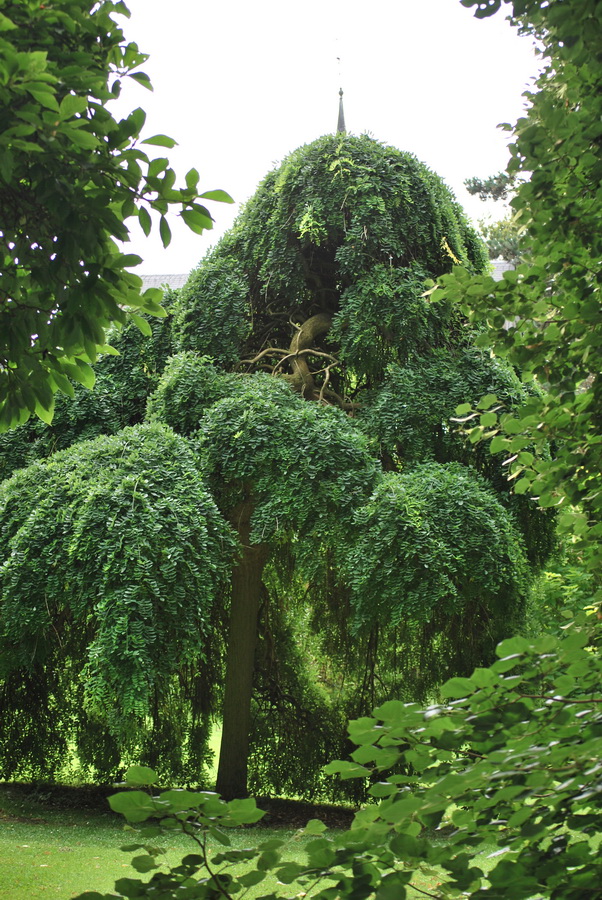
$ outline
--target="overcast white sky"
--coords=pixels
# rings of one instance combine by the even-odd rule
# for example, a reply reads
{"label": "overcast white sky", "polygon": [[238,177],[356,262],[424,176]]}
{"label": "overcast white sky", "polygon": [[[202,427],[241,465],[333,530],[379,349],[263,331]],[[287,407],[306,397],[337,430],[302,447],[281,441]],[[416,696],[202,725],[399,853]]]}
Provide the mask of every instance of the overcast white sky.
{"label": "overcast white sky", "polygon": [[[339,85],[343,87],[347,131],[356,134],[368,132],[379,140],[415,154],[445,179],[472,218],[482,217],[487,208],[463,189],[463,180],[474,175],[485,176],[505,168],[507,136],[496,126],[519,118],[524,106],[523,94],[538,68],[529,40],[518,37],[501,14],[479,21],[456,0],[307,0],[293,4],[280,0],[212,0],[125,0],[133,15],[124,24],[126,36],[151,56],[143,68],[153,81],[153,94],[134,84],[119,100],[115,115],[141,106],[148,112],[146,134],[167,133],[179,142],[173,150],[150,148],[155,156],[168,155],[181,183],[188,168],[198,168],[202,189],[224,188],[240,203],[247,199],[267,172],[294,149],[336,129]],[[145,262],[134,270],[140,274],[189,272],[231,223],[238,207],[211,203],[215,229],[198,237],[172,216],[173,243],[164,251],[157,235],[146,240],[135,221],[127,251],[138,253]]]}

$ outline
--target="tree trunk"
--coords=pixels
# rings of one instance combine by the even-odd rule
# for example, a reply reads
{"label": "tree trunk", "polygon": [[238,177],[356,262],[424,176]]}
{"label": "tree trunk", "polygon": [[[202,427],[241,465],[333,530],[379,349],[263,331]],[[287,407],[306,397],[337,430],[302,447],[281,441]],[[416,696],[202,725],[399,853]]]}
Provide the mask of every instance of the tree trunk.
{"label": "tree trunk", "polygon": [[230,517],[231,522],[237,530],[242,548],[242,555],[232,574],[231,607],[227,653],[222,733],[216,789],[226,799],[247,796],[247,769],[254,659],[257,637],[257,625],[263,569],[270,549],[265,545],[253,545],[249,544],[250,520],[254,506],[248,498],[237,506]]}

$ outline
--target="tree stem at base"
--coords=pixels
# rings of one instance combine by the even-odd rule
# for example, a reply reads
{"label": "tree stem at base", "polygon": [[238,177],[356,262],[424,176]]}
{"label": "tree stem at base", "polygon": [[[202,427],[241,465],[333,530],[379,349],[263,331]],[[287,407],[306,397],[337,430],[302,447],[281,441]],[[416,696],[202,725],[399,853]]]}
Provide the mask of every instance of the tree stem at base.
{"label": "tree stem at base", "polygon": [[254,507],[252,502],[247,499],[237,506],[229,519],[237,530],[242,550],[241,557],[232,574],[232,588],[223,713],[223,724],[216,789],[225,799],[247,796],[247,765],[251,711],[251,704],[258,617],[263,570],[269,551],[267,545],[250,545],[250,520]]}

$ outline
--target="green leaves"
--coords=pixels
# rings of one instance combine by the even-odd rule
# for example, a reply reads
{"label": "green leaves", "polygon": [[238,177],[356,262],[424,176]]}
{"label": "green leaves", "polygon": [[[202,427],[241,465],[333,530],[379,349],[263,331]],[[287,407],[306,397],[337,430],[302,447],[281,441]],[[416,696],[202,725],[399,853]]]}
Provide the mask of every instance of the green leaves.
{"label": "green leaves", "polygon": [[[521,540],[512,519],[483,479],[472,470],[457,464],[417,464],[409,473],[389,473],[378,486],[367,504],[355,513],[356,538],[344,563],[357,622],[417,623],[438,620],[444,611],[446,616],[467,615],[473,598],[478,598],[479,610],[487,610],[487,642],[491,640],[491,629],[500,629],[497,634],[507,633],[509,618],[519,615],[528,590],[528,573]],[[479,638],[473,630],[473,665],[487,658],[487,650],[477,648]]]}
{"label": "green leaves", "polygon": [[[598,809],[602,797],[597,760],[602,736],[601,660],[586,647],[600,637],[596,619],[580,616],[560,638],[546,637],[533,641],[518,637],[503,641],[496,651],[501,660],[489,668],[476,669],[471,678],[454,678],[445,683],[440,694],[454,703],[419,711],[415,705],[387,704],[349,731],[361,748],[376,757],[381,747],[396,746],[402,759],[414,766],[425,749],[423,772],[402,779],[403,784],[397,788],[398,776],[374,786],[373,795],[384,799],[366,815],[360,812],[352,829],[338,844],[353,848],[370,822],[367,850],[377,862],[383,883],[392,860],[381,849],[384,826],[391,831],[390,852],[411,871],[436,864],[444,891],[465,890],[468,896],[481,897],[483,872],[470,864],[480,845],[499,847],[490,857],[501,856],[487,875],[491,890],[505,896],[510,882],[514,896],[527,899],[535,889],[543,896],[579,896],[579,890],[593,890],[601,869],[590,829],[585,837],[578,822],[581,813],[584,827],[592,804]],[[554,865],[544,864],[551,835],[564,828],[568,816],[576,831],[555,842]],[[446,820],[450,813],[456,830],[446,831],[443,843],[423,830]],[[578,888],[568,872],[569,858],[576,863]],[[509,678],[506,663],[520,673]],[[344,771],[342,762],[331,767]]]}
{"label": "green leaves", "polygon": [[323,834],[326,829],[326,826],[320,820],[316,819],[310,819],[307,823],[304,830],[305,834],[316,835]]}
{"label": "green leaves", "polygon": [[142,262],[142,258],[135,254],[125,254],[120,256],[114,261],[118,266],[126,268],[131,267],[138,265]]}
{"label": "green leaves", "polygon": [[[7,730],[39,717],[36,696],[45,703],[46,691],[53,691],[53,727],[45,729],[35,743],[16,739],[14,757],[6,753],[4,766],[36,766],[39,751],[53,761],[67,739],[87,758],[114,771],[115,750],[126,761],[139,748],[162,742],[172,745],[167,772],[200,772],[208,734],[204,719],[215,704],[210,685],[203,690],[202,709],[196,708],[197,728],[187,727],[192,710],[186,671],[207,671],[207,659],[215,652],[210,610],[229,572],[235,546],[232,533],[205,489],[194,455],[185,440],[156,425],[125,429],[116,436],[82,442],[3,481],[0,492],[0,516],[3,540],[0,551],[0,645],[3,661],[0,679],[20,679],[25,688],[2,707]],[[153,811],[140,791],[127,800],[127,815],[140,822]],[[126,782],[139,787],[157,781],[155,771],[138,766],[127,771]],[[37,665],[39,692],[32,698],[26,669]],[[245,803],[231,813],[244,822],[256,815]],[[169,803],[195,803],[197,795],[168,796]],[[42,584],[45,598],[43,615],[37,612]]]}
{"label": "green leaves", "polygon": [[[539,41],[546,66],[534,89],[528,95],[529,107],[515,128],[507,177],[515,181],[516,193],[511,202],[516,225],[525,231],[524,263],[495,284],[454,274],[446,283],[445,296],[459,300],[471,321],[487,323],[484,337],[498,356],[503,356],[523,372],[523,377],[543,386],[541,394],[532,398],[529,417],[500,419],[498,432],[491,444],[492,452],[506,451],[516,493],[530,495],[544,508],[570,509],[581,505],[588,527],[579,531],[579,549],[590,571],[602,572],[602,555],[594,538],[602,513],[599,479],[602,464],[596,422],[601,410],[598,387],[599,348],[594,325],[600,318],[600,285],[594,277],[600,259],[599,148],[595,141],[602,110],[601,94],[593,87],[600,74],[599,46],[602,40],[599,3],[574,1],[544,5],[528,0],[512,4],[515,25]],[[490,15],[500,4],[463,0],[463,5],[477,8],[477,15]],[[478,442],[489,435],[472,430],[470,439]],[[543,464],[550,441],[554,448],[554,458]],[[528,449],[533,459],[514,455]]]}
{"label": "green leaves", "polygon": [[226,192],[222,190],[213,190],[202,193],[200,196],[201,199],[207,199],[216,201],[221,202],[230,203],[230,204],[235,202],[231,196]]}
{"label": "green leaves", "polygon": [[4,14],[0,12],[0,32],[4,32],[12,30],[17,27],[14,22],[10,19]]}
{"label": "green leaves", "polygon": [[347,779],[371,775],[371,769],[352,762],[344,761],[334,761],[323,767],[326,774],[338,775],[343,779]]}
{"label": "green leaves", "polygon": [[[11,5],[10,16],[0,14],[0,106],[7,112],[0,137],[0,204],[10,210],[2,222],[0,313],[0,356],[5,362],[0,369],[0,430],[7,430],[37,410],[47,422],[52,418],[52,403],[41,400],[37,409],[22,396],[20,383],[30,380],[52,391],[57,387],[52,371],[68,377],[77,358],[93,362],[110,326],[124,323],[127,311],[151,312],[140,296],[140,282],[126,272],[134,257],[120,257],[116,242],[128,240],[127,219],[136,215],[146,235],[152,230],[151,209],[160,214],[159,232],[166,247],[171,235],[166,216],[170,207],[186,211],[184,218],[197,233],[212,226],[211,216],[198,204],[198,174],[181,190],[174,188],[175,174],[164,159],[158,165],[143,152],[142,146],[175,146],[174,140],[161,134],[141,139],[146,114],[139,108],[119,122],[113,118],[105,104],[119,91],[116,76],[128,76],[150,87],[147,76],[135,69],[146,59],[134,42],[126,43],[113,14],[128,14],[125,4],[80,5],[70,0],[59,0],[52,4],[25,2]],[[207,200],[229,201],[225,191],[209,192]]]}
{"label": "green leaves", "polygon": [[[239,359],[242,343],[251,331],[251,310],[249,298],[249,282],[235,259],[206,259],[203,264],[193,271],[179,295],[174,317],[174,333],[180,349],[213,357],[216,363],[228,367]],[[208,297],[212,297],[212,303],[207,303]]]}
{"label": "green leaves", "polygon": [[147,144],[157,146],[161,146],[169,148],[172,148],[177,145],[177,141],[172,138],[162,134],[158,134],[146,139],[141,141],[142,144]]}
{"label": "green leaves", "polygon": [[[330,407],[307,403],[281,380],[259,374],[237,379],[222,375],[223,388],[230,394],[212,405],[197,422],[199,447],[206,473],[224,510],[229,509],[243,482],[253,486],[255,509],[252,520],[252,540],[265,543],[289,540],[293,534],[310,544],[312,535],[333,545],[339,532],[349,523],[359,499],[366,497],[376,476],[376,464],[367,452],[364,438],[341,412]],[[166,403],[167,421],[185,418],[178,409]],[[178,386],[178,405],[195,392],[189,386]],[[190,377],[188,371],[181,369],[182,378]]]}
{"label": "green leaves", "polygon": [[232,824],[242,825],[243,824],[253,824],[259,821],[265,814],[262,810],[258,809],[253,798],[237,800],[230,801],[227,808],[228,812],[228,817],[232,820]]}
{"label": "green leaves", "polygon": [[67,375],[88,389],[93,389],[95,382],[95,375],[93,369],[88,363],[81,359],[76,358],[71,361],[66,361],[62,364],[62,368],[66,375]]}
{"label": "green leaves", "polygon": [[109,804],[114,812],[122,813],[129,822],[139,822],[146,821],[150,815],[156,812],[156,805],[153,800],[147,793],[140,791],[132,791],[127,793],[119,793],[109,797]]}
{"label": "green leaves", "polygon": [[468,678],[455,677],[447,681],[441,689],[441,696],[445,699],[450,699],[463,698],[471,694],[475,688],[474,682]]}
{"label": "green leaves", "polygon": [[132,313],[130,316],[131,320],[136,324],[142,334],[148,336],[152,336],[152,329],[147,319]]}
{"label": "green leaves", "polygon": [[493,405],[497,403],[498,399],[495,394],[487,394],[479,400],[477,404],[478,409],[486,410],[490,409]]}
{"label": "green leaves", "polygon": [[145,766],[130,766],[126,772],[125,777],[126,783],[130,786],[147,786],[155,784],[158,780],[157,773],[152,769]]}
{"label": "green leaves", "polygon": [[88,107],[88,100],[86,97],[78,96],[74,94],[67,94],[61,101],[58,108],[59,118],[62,120],[69,119],[79,113],[83,113]]}
{"label": "green leaves", "polygon": [[170,244],[171,240],[171,230],[167,221],[167,220],[163,214],[160,219],[159,227],[161,240],[165,248]]}
{"label": "green leaves", "polygon": [[[136,842],[121,847],[122,851],[138,853],[129,863],[140,874],[155,872],[149,881],[131,878],[116,880],[115,887],[121,897],[152,897],[158,889],[162,893],[174,891],[187,897],[212,898],[216,891],[227,896],[262,883],[270,870],[279,867],[278,876],[291,881],[305,868],[295,863],[282,863],[280,849],[285,841],[275,840],[263,842],[257,849],[209,849],[208,836],[229,848],[231,843],[224,829],[253,824],[263,815],[252,799],[224,801],[215,793],[171,790],[155,796],[139,791],[123,792],[108,798],[112,809],[123,814],[134,826],[151,819],[157,824],[138,827],[140,837],[160,840],[163,835],[171,836],[176,829],[194,840],[197,852],[186,854],[177,865],[170,866],[163,857],[165,851],[155,844]],[[126,776],[128,781],[156,780],[156,772],[137,766],[130,769]],[[244,864],[248,871],[239,872]]]}
{"label": "green leaves", "polygon": [[145,207],[140,207],[138,214],[139,221],[142,229],[145,235],[148,236],[150,233],[152,226],[152,221],[150,215],[148,211]]}
{"label": "green leaves", "polygon": [[[444,238],[455,256],[477,271],[486,265],[484,250],[442,181],[411,156],[366,137],[328,135],[292,154],[266,178],[223,243],[205,258],[182,293],[181,305],[185,326],[182,349],[197,347],[229,366],[244,347],[250,370],[273,368],[275,374],[290,376],[293,365],[285,353],[309,308],[323,309],[334,321],[328,339],[334,358],[324,375],[325,356],[320,357],[316,396],[324,383],[326,402],[358,402],[366,379],[379,382],[389,362],[401,362],[447,342],[455,318],[448,306],[424,297],[425,280],[449,269],[451,261],[441,242]],[[208,191],[201,198],[230,202],[223,191]],[[291,297],[301,306],[289,323]],[[196,228],[196,217],[182,212],[183,217]],[[217,275],[229,269],[234,280]],[[326,348],[319,343],[318,352],[324,354]],[[333,262],[323,269],[325,258]],[[317,360],[303,356],[314,366]]]}
{"label": "green leaves", "polygon": [[[498,663],[475,671],[470,678],[453,678],[444,685],[441,694],[449,702],[424,708],[395,701],[386,702],[371,716],[350,723],[350,736],[366,759],[377,759],[385,751],[396,751],[388,779],[377,782],[371,791],[375,801],[358,812],[350,829],[329,835],[320,821],[309,821],[304,833],[315,837],[306,843],[307,864],[286,860],[284,841],[273,840],[242,850],[226,849],[211,853],[201,836],[257,820],[254,800],[225,802],[212,794],[171,790],[152,797],[139,791],[113,796],[110,804],[133,821],[153,818],[169,834],[171,821],[195,838],[198,852],[184,856],[180,863],[152,876],[147,885],[137,879],[120,879],[115,886],[124,896],[151,897],[156,889],[177,891],[181,885],[217,885],[233,894],[261,883],[272,870],[280,883],[294,887],[261,895],[270,900],[316,888],[321,899],[355,900],[359,896],[398,900],[409,886],[421,887],[423,877],[437,879],[436,896],[506,897],[510,888],[515,900],[529,900],[534,895],[575,899],[597,892],[602,872],[596,837],[602,791],[600,757],[602,750],[602,660],[591,648],[600,639],[597,618],[579,613],[558,637],[546,635],[538,639],[511,638],[497,647]],[[136,853],[131,865],[142,874],[157,870],[160,848],[135,842],[122,849]],[[346,777],[364,777],[371,771],[354,763],[334,762],[327,768]],[[130,781],[155,780],[152,771],[136,766],[126,775]],[[473,863],[485,847],[489,865],[481,868]],[[504,662],[511,662],[519,673],[508,677]]]}
{"label": "green leaves", "polygon": [[183,209],[180,214],[182,218],[191,230],[199,234],[205,230],[213,228],[213,221],[204,207],[195,205],[190,208]]}

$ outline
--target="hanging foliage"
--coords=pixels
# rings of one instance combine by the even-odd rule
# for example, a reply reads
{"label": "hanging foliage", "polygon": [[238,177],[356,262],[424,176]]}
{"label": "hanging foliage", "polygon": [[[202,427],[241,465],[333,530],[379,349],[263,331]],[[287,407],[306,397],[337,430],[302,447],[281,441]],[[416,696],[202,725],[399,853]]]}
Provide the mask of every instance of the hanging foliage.
{"label": "hanging foliage", "polygon": [[[251,327],[251,313],[248,300],[248,282],[236,260],[232,258],[217,258],[206,261],[193,271],[182,291],[177,306],[175,329],[178,334],[181,348],[212,357],[222,366],[229,366],[238,361],[240,346],[247,336]],[[211,306],[204,302],[207,296],[213,296]]]}
{"label": "hanging foliage", "polygon": [[342,403],[361,374],[381,369],[388,358],[397,358],[399,340],[405,339],[405,347],[445,340],[442,331],[446,325],[423,298],[424,280],[450,270],[457,260],[479,272],[487,265],[485,249],[444,183],[413,156],[380,144],[368,136],[329,135],[295,151],[264,180],[231,229],[194,272],[180,296],[176,313],[176,337],[182,348],[211,353],[225,365],[258,368],[284,375],[308,398],[323,388],[320,398]]}
{"label": "hanging foliage", "polygon": [[400,474],[392,473],[384,477],[368,504],[356,513],[357,540],[348,556],[348,577],[358,621],[397,625],[405,620],[427,622],[436,610],[441,615],[454,615],[469,607],[481,619],[485,659],[495,646],[501,630],[520,617],[529,582],[522,543],[505,510],[484,480],[461,465],[428,463]]}
{"label": "hanging foliage", "polygon": [[[488,660],[497,635],[505,634],[522,615],[529,581],[519,526],[531,561],[539,561],[548,524],[528,501],[511,502],[504,475],[484,453],[471,452],[448,419],[457,404],[494,390],[510,410],[521,406],[528,394],[512,370],[474,347],[476,335],[452,304],[433,290],[434,279],[458,262],[477,272],[487,263],[484,249],[444,184],[414,157],[364,137],[336,135],[298,149],[266,178],[231,230],[195,271],[175,300],[171,327],[134,338],[124,331],[121,356],[107,357],[100,377],[110,430],[139,422],[147,396],[147,426],[73,447],[9,481],[11,496],[24,498],[3,546],[6,646],[12,646],[7,680],[28,668],[25,643],[36,640],[35,677],[46,705],[61,711],[61,729],[80,743],[79,757],[93,765],[131,753],[160,751],[163,769],[183,777],[200,769],[210,717],[221,714],[223,728],[217,790],[231,796],[253,788],[324,795],[334,787],[313,771],[344,744],[342,724],[348,715],[363,714],[393,692],[425,698],[449,674],[463,671],[468,659]],[[298,634],[286,612],[291,602],[306,626],[312,654],[297,652]],[[15,724],[9,751],[35,770],[40,758],[21,748]],[[49,608],[40,626],[31,606],[37,596],[48,597]],[[294,709],[315,721],[311,739],[294,718]],[[36,522],[46,537],[19,545]],[[73,421],[73,440],[83,436],[87,413]],[[13,542],[22,556],[22,576],[11,565]],[[13,608],[23,577],[30,600]],[[275,764],[285,740],[291,762]],[[50,723],[47,748],[60,746]]]}
{"label": "hanging foliage", "polygon": [[[82,730],[75,723],[75,704],[81,702],[86,718],[98,722],[127,757],[168,733],[185,737],[199,717],[215,710],[216,695],[210,672],[217,678],[218,660],[211,658],[216,646],[212,619],[214,598],[230,567],[236,543],[205,488],[196,461],[186,442],[165,428],[155,425],[122,430],[119,435],[79,444],[15,475],[0,488],[0,530],[2,541],[0,641],[2,688],[0,692],[5,741],[5,776],[28,770],[32,762],[26,728],[20,747],[14,736],[25,720],[34,725],[43,705],[53,708],[54,726],[47,729],[45,750],[50,753]],[[35,683],[39,704],[28,692],[26,704],[11,692],[14,679]],[[194,678],[200,678],[208,693],[198,696]],[[186,743],[178,754],[180,767],[186,758]]]}

